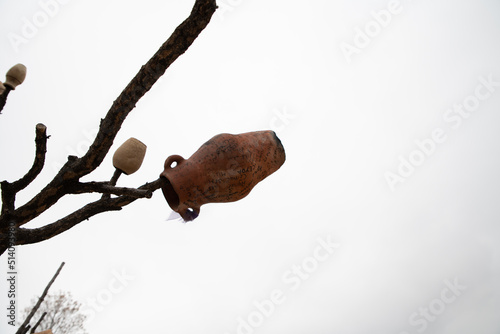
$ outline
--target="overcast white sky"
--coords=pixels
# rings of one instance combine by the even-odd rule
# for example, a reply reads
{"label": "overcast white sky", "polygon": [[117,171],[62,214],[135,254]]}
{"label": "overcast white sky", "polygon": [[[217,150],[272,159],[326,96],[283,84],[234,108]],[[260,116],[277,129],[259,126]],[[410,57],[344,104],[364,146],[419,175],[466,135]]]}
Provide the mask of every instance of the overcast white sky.
{"label": "overcast white sky", "polygon": [[[112,152],[127,139],[134,136],[148,145],[145,161],[138,173],[119,179],[120,186],[138,186],[159,177],[165,158],[173,153],[189,157],[202,143],[220,132],[239,133],[273,128],[281,139],[288,157],[282,168],[255,187],[248,197],[235,203],[203,205],[199,219],[187,224],[165,220],[171,212],[160,191],[149,200],[140,200],[120,211],[96,216],[61,235],[39,244],[18,247],[18,308],[25,308],[33,297],[40,294],[62,261],[67,263],[50,291],[70,291],[91,317],[86,327],[91,334],[152,332],[195,334],[305,333],[380,334],[498,334],[500,330],[500,176],[500,4],[499,0],[454,1],[220,0],[218,13],[186,54],[180,57],[127,118],[107,159],[87,180],[107,181],[113,173]],[[0,179],[14,181],[30,168],[34,154],[34,128],[39,121],[47,126],[49,137],[46,167],[35,183],[18,195],[18,204],[24,203],[49,182],[70,153],[82,156],[110,105],[133,76],[188,15],[195,1],[98,1],[0,0],[0,75],[18,62],[28,66],[26,82],[11,94],[0,118]],[[98,196],[68,197],[26,227],[47,225]],[[14,333],[6,318],[7,286],[4,278],[0,282],[0,333]],[[6,277],[6,256],[0,262]],[[25,27],[37,23],[36,31]],[[25,38],[19,45],[12,38]]]}

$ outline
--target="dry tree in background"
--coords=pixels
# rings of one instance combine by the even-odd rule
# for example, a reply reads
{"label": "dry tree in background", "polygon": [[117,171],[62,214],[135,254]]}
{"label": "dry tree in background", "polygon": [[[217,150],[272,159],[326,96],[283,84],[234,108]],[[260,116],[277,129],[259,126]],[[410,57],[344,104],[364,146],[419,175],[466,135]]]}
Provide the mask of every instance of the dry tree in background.
{"label": "dry tree in background", "polygon": [[[55,334],[83,334],[87,333],[84,327],[84,323],[87,317],[81,311],[82,304],[74,299],[69,291],[59,291],[46,296],[44,301],[40,306],[32,318],[38,320],[35,326],[37,332],[48,330],[50,329]],[[25,309],[22,313],[21,318],[25,317],[30,313],[32,306]],[[35,297],[32,301],[33,306],[38,301]]]}

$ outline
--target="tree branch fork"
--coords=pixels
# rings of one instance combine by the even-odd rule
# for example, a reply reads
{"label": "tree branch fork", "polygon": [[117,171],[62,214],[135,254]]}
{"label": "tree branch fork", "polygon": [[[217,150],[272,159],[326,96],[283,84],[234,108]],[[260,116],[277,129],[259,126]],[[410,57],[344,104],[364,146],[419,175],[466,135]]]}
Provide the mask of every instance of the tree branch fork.
{"label": "tree branch fork", "polygon": [[[38,194],[24,205],[16,209],[15,204],[16,194],[31,184],[41,172],[44,165],[48,138],[45,125],[37,123],[35,140],[36,150],[35,158],[31,169],[20,179],[14,182],[1,181],[2,199],[2,206],[0,218],[0,246],[3,251],[10,246],[40,242],[63,232],[98,213],[109,211],[116,211],[138,199],[152,197],[154,191],[160,188],[160,179],[137,188],[119,187],[115,186],[112,181],[98,182],[79,182],[80,176],[72,171],[72,167],[79,159],[73,156],[69,157],[67,162],[52,181]],[[48,209],[64,196],[72,194],[86,194],[95,193],[107,195],[98,200],[87,205],[67,216],[51,224],[38,228],[29,229],[21,227]],[[15,240],[13,245],[9,240]]]}
{"label": "tree branch fork", "polygon": [[[177,27],[167,40],[152,57],[138,72],[113,103],[106,115],[101,121],[99,130],[94,141],[83,157],[69,156],[67,161],[52,180],[37,194],[25,204],[17,208],[15,204],[16,195],[33,182],[43,169],[47,147],[47,126],[37,123],[35,130],[35,141],[36,151],[33,166],[22,178],[14,182],[1,181],[1,190],[2,206],[0,216],[0,255],[11,246],[41,242],[64,232],[81,222],[99,213],[119,210],[138,199],[151,198],[154,191],[161,187],[161,178],[136,188],[117,187],[114,177],[108,182],[80,182],[81,178],[93,172],[102,162],[108,153],[118,132],[129,113],[134,109],[136,104],[151,88],[173,62],[186,51],[208,24],[217,7],[215,0],[196,0],[189,17]],[[101,198],[84,206],[63,218],[42,227],[28,229],[23,226],[46,211],[67,194],[102,193]]]}

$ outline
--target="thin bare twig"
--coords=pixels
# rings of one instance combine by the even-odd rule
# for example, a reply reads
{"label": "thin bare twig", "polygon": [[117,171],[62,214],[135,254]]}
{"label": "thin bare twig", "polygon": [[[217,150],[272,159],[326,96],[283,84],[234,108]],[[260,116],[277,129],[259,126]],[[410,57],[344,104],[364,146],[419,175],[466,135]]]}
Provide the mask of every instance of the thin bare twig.
{"label": "thin bare twig", "polygon": [[36,153],[34,162],[32,167],[29,171],[24,177],[17,181],[12,184],[12,189],[17,192],[27,187],[39,174],[42,170],[44,165],[45,160],[45,156],[47,149],[47,139],[50,138],[46,135],[47,127],[43,124],[40,123],[36,125],[36,136],[35,140],[36,146]]}
{"label": "thin bare twig", "polygon": [[40,318],[37,322],[33,327],[31,330],[31,333],[35,333],[36,328],[38,327],[43,320],[44,318],[47,314],[47,312],[44,312]]}
{"label": "thin bare twig", "polygon": [[[109,180],[109,185],[114,186],[116,185],[119,178],[122,174],[123,173],[120,169],[116,168],[114,173],[110,181]],[[108,193],[104,193],[101,198],[104,199],[110,198],[110,194]]]}
{"label": "thin bare twig", "polygon": [[60,272],[65,263],[63,261],[60,266],[44,290],[41,296],[38,300],[36,304],[31,311],[23,323],[19,328],[16,334],[20,334],[24,332],[31,319],[34,315],[40,306],[48,292],[48,291]]}
{"label": "thin bare twig", "polygon": [[75,194],[90,193],[94,192],[106,194],[121,195],[130,196],[138,198],[151,198],[152,194],[151,191],[132,188],[120,187],[116,187],[109,184],[109,182],[89,182],[87,183],[78,183],[75,189],[72,193]]}
{"label": "thin bare twig", "polygon": [[35,131],[36,135],[35,139],[36,147],[35,159],[33,165],[26,175],[20,179],[12,183],[5,181],[2,182],[2,213],[5,213],[15,209],[15,197],[17,193],[27,187],[39,174],[43,168],[45,161],[45,156],[47,149],[47,141],[48,137],[46,134],[47,127],[42,124],[37,124]]}

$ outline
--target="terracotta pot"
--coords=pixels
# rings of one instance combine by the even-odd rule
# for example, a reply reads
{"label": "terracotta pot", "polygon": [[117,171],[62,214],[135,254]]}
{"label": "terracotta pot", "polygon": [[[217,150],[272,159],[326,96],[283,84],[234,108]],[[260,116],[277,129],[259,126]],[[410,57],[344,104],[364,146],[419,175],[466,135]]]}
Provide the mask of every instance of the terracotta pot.
{"label": "terracotta pot", "polygon": [[259,131],[235,135],[229,134],[221,134],[217,135],[204,144],[187,160],[178,155],[173,155],[167,158],[164,165],[165,169],[161,175],[163,193],[170,207],[181,215],[185,221],[194,220],[199,214],[201,205],[211,203],[232,202],[244,198],[256,184],[281,167],[285,160],[285,151],[279,139],[273,131]]}

